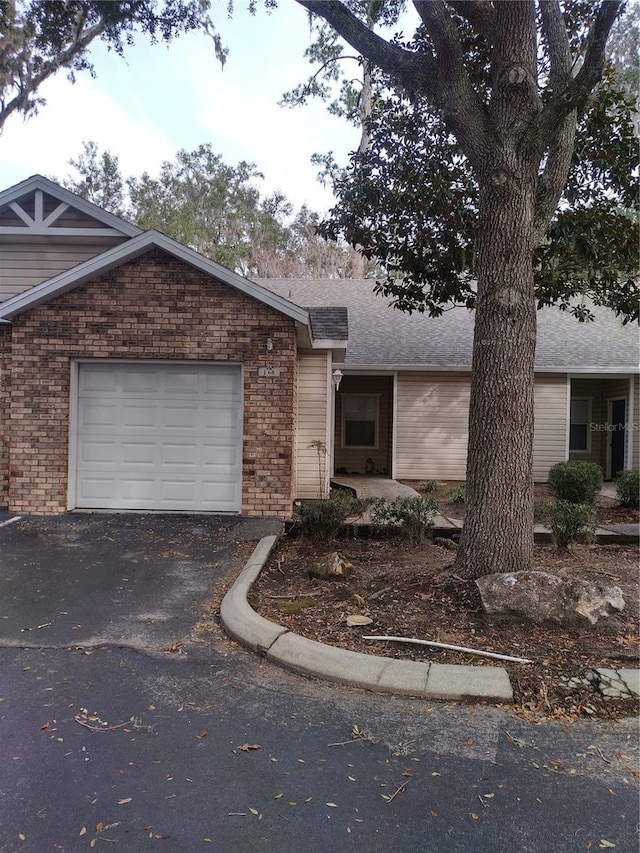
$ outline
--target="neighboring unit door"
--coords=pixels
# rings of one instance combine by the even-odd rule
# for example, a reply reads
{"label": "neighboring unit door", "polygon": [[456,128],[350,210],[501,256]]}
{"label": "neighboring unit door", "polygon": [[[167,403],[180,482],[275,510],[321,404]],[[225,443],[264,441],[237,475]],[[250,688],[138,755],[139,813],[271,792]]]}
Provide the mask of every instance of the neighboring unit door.
{"label": "neighboring unit door", "polygon": [[242,449],[242,383],[240,366],[222,364],[105,362],[79,364],[76,437],[75,507],[82,508],[239,512],[241,506]]}
{"label": "neighboring unit door", "polygon": [[610,455],[611,465],[610,477],[614,479],[618,472],[624,469],[625,465],[626,421],[626,399],[611,400],[610,405],[611,416],[609,426]]}

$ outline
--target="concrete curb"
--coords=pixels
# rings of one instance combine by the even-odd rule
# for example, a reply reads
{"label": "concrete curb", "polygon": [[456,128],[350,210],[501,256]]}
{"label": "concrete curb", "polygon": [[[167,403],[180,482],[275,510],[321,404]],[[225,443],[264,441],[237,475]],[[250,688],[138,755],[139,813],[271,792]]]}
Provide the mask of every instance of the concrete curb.
{"label": "concrete curb", "polygon": [[513,702],[513,691],[506,671],[503,667],[489,666],[464,666],[406,661],[349,651],[307,639],[263,618],[250,607],[247,596],[279,539],[279,535],[264,537],[258,544],[246,565],[222,601],[220,612],[223,627],[231,637],[253,650],[264,653],[268,659],[280,665],[309,676],[370,690],[430,699],[477,699],[486,701]]}

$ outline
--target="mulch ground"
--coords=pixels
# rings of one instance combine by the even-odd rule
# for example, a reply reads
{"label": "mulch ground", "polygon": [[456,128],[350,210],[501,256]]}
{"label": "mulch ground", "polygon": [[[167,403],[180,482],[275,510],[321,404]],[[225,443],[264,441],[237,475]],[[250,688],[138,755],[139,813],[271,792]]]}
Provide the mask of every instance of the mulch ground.
{"label": "mulch ground", "polygon": [[[617,718],[636,712],[637,702],[606,699],[590,686],[566,687],[561,680],[579,676],[594,667],[626,668],[639,666],[639,595],[638,550],[636,546],[577,546],[562,554],[552,546],[536,546],[534,568],[584,578],[602,586],[620,586],[627,606],[622,613],[600,619],[595,627],[572,632],[550,624],[540,627],[513,621],[499,621],[484,614],[476,585],[440,576],[453,560],[453,553],[428,541],[419,546],[411,546],[402,536],[390,534],[383,538],[342,538],[321,545],[289,536],[283,539],[252,590],[249,602],[265,617],[313,640],[359,652],[412,660],[485,666],[504,665],[512,682],[517,712],[532,719],[549,718],[572,720],[584,715]],[[420,638],[531,659],[531,664],[502,663],[467,654],[418,646],[365,640],[364,634]],[[318,557],[335,550],[353,565],[348,579],[318,580],[308,573]],[[351,613],[367,616],[374,620],[365,628],[348,627],[346,619]],[[637,515],[607,507],[613,522],[637,521]]]}

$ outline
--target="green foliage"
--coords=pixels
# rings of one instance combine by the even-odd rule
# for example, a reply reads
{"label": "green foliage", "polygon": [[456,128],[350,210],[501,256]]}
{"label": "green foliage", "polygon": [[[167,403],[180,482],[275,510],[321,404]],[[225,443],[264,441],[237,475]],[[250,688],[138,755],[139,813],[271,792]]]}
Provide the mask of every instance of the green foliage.
{"label": "green foliage", "polygon": [[433,518],[439,508],[436,500],[419,497],[409,497],[399,496],[390,501],[383,499],[377,499],[373,505],[372,514],[372,521],[376,524],[398,524],[413,544],[418,544],[424,540],[433,525]]}
{"label": "green foliage", "polygon": [[558,500],[578,504],[593,504],[596,495],[602,487],[603,478],[600,466],[594,463],[570,460],[558,463],[550,469],[548,477],[549,489]]}
{"label": "green foliage", "polygon": [[616,476],[616,485],[618,501],[623,507],[633,507],[638,508],[640,504],[640,470],[632,469],[627,469],[619,472]]}
{"label": "green foliage", "polygon": [[[347,168],[339,168],[331,155],[316,155],[314,160],[323,166],[322,178],[332,180],[337,203],[319,229],[324,236],[358,245],[367,259],[379,265],[376,290],[400,310],[426,312],[435,317],[452,305],[475,307],[475,283],[478,242],[478,186],[471,167],[440,112],[434,110],[429,100],[400,88],[385,88],[383,74],[373,71],[376,94],[367,128],[368,147],[353,153]],[[611,65],[579,118],[574,152],[563,196],[534,255],[533,268],[538,307],[556,304],[582,321],[594,319],[588,302],[610,307],[626,322],[639,319],[640,299],[637,270],[638,203],[640,178],[637,167],[636,101],[617,62],[618,72]],[[467,67],[476,89],[488,98],[490,61],[486,48],[464,21],[455,21],[466,56]],[[592,13],[591,4],[566,3],[565,16],[572,48],[578,52],[583,45]],[[418,52],[432,49],[430,40],[420,33],[413,41],[401,46]],[[541,55],[541,70],[547,67],[548,56]],[[542,90],[543,104],[550,92]],[[638,59],[631,53],[634,69]]]}
{"label": "green foliage", "polygon": [[315,232],[319,216],[304,206],[297,212],[279,191],[265,197],[260,193],[259,184],[263,177],[254,164],[242,161],[235,166],[227,165],[207,143],[190,152],[183,150],[177,152],[173,161],[163,161],[158,175],[122,176],[117,156],[108,151],[100,152],[95,142],[87,142],[79,158],[68,161],[76,172],[62,183],[66,188],[145,229],[155,229],[187,245],[240,274],[261,277],[348,277],[360,263],[360,255],[349,247],[328,243]]}
{"label": "green foliage", "polygon": [[324,541],[336,536],[342,526],[351,518],[357,518],[361,516],[370,504],[371,500],[353,498],[345,492],[340,492],[330,498],[319,500],[302,502],[295,507],[294,517],[297,528],[303,537],[318,541]]}
{"label": "green foliage", "polygon": [[437,491],[437,485],[438,485],[436,480],[424,480],[419,483],[418,488],[420,491],[430,493]]}
{"label": "green foliage", "polygon": [[154,43],[161,40],[167,42],[180,33],[200,29],[212,38],[216,55],[223,65],[228,54],[209,16],[210,0],[129,0],[122,2],[107,0],[56,2],[49,0],[24,0],[24,2],[0,2],[0,130],[12,112],[28,116],[36,113],[45,101],[38,93],[40,85],[64,67],[70,81],[75,82],[75,72],[85,71],[96,75],[89,58],[89,49],[94,41],[100,40],[121,57],[127,47],[134,42],[136,35],[143,33]]}
{"label": "green foliage", "polygon": [[447,497],[450,502],[456,504],[461,504],[465,503],[466,499],[466,484],[462,485],[452,489],[447,492]]}
{"label": "green foliage", "polygon": [[543,518],[550,526],[555,543],[559,549],[565,549],[571,544],[577,542],[592,542],[595,537],[595,510],[592,505],[584,503],[578,503],[562,500],[545,502],[542,509]]}

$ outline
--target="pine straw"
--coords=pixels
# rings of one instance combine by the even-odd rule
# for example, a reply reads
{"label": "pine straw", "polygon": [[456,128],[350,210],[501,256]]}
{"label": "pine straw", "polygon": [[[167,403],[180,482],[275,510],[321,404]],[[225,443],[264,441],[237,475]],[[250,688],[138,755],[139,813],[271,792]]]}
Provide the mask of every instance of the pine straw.
{"label": "pine straw", "polygon": [[[534,626],[513,621],[503,622],[485,616],[476,585],[442,577],[442,571],[452,563],[453,553],[429,542],[414,548],[398,536],[379,540],[342,539],[321,546],[285,537],[252,590],[251,602],[265,617],[311,639],[350,650],[396,658],[484,666],[497,664],[477,656],[410,645],[363,640],[363,634],[383,634],[426,639],[532,659],[529,665],[505,663],[514,689],[516,709],[524,716],[575,719],[583,715],[617,718],[635,712],[635,702],[606,700],[590,686],[568,689],[560,681],[582,675],[593,667],[638,667],[639,636],[637,547],[629,546],[579,546],[562,555],[549,546],[536,548],[535,568],[582,578],[601,584],[621,586],[627,606],[621,614],[601,619],[595,628],[572,632],[553,625]],[[309,567],[319,555],[336,550],[354,566],[348,579],[325,581],[310,578]],[[347,627],[346,615],[355,613],[370,616],[374,621],[365,629]],[[292,613],[291,602],[298,596],[305,606]]]}

